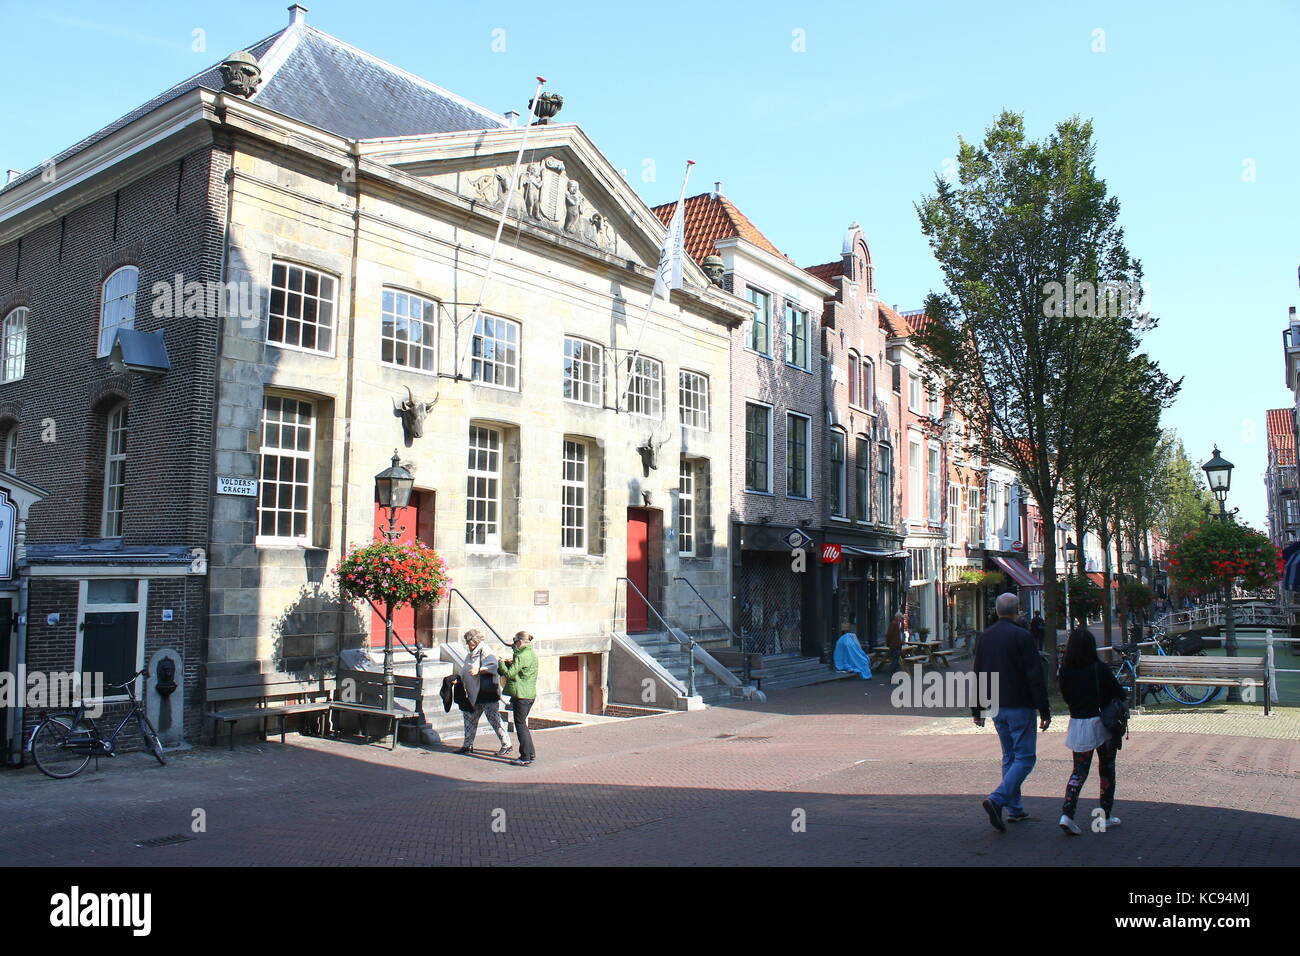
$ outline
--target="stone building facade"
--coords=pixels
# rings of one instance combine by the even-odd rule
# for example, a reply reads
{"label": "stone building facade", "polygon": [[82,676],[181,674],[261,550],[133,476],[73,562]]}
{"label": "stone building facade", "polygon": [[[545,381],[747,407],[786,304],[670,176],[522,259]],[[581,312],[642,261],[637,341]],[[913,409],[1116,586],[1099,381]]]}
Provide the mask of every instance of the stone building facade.
{"label": "stone building facade", "polygon": [[[1,491],[19,505],[17,573],[0,588],[20,624],[0,644],[4,666],[135,668],[169,647],[183,662],[174,737],[198,739],[209,678],[263,672],[321,673],[334,668],[341,650],[375,640],[376,616],[340,599],[329,573],[347,547],[372,540],[380,522],[373,478],[397,451],[416,477],[417,494],[397,523],[445,556],[457,591],[452,606],[398,620],[405,643],[444,644],[470,626],[535,632],[542,661],[538,707],[599,711],[607,702],[610,636],[644,626],[653,614],[684,621],[682,578],[721,607],[729,590],[729,338],[750,310],[689,265],[682,288],[647,308],[664,228],[576,126],[522,127],[310,27],[296,4],[288,26],[159,96],[0,191],[0,303],[7,347],[0,390]],[[525,134],[530,148],[499,247],[493,245],[512,166]],[[418,437],[398,409],[403,401],[424,420]],[[651,605],[626,595],[629,576]],[[7,733],[23,722],[6,712]]]}

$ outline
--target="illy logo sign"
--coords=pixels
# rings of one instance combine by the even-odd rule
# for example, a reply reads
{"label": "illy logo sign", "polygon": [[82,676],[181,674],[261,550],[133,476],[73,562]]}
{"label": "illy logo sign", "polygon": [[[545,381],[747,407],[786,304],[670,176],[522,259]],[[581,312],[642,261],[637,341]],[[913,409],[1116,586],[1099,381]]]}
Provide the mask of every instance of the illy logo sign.
{"label": "illy logo sign", "polygon": [[822,548],[822,559],[823,563],[840,563],[842,559],[842,548],[840,544],[832,543],[825,543]]}

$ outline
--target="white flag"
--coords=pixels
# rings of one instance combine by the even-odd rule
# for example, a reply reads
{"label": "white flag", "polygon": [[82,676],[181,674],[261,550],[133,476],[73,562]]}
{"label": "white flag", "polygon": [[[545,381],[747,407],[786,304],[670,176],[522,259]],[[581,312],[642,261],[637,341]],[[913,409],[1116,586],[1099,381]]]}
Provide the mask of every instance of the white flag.
{"label": "white flag", "polygon": [[669,225],[656,271],[656,277],[652,297],[661,297],[667,300],[672,289],[682,288],[684,253],[684,202],[690,171],[693,161],[688,161],[686,173],[684,177],[680,196]]}

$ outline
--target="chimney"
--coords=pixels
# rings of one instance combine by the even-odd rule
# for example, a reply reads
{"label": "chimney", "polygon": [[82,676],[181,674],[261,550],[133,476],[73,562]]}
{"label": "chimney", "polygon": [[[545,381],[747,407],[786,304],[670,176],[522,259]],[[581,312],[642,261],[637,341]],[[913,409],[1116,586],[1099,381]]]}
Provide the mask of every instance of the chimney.
{"label": "chimney", "polygon": [[518,125],[518,121],[520,114],[517,110],[512,109],[507,111],[503,114],[507,121],[509,127],[515,127]]}
{"label": "chimney", "polygon": [[718,198],[722,196],[722,185],[721,181],[715,181],[714,192],[713,190],[712,198]]}
{"label": "chimney", "polygon": [[290,26],[306,23],[306,14],[310,11],[303,5],[296,3],[287,8],[290,15]]}

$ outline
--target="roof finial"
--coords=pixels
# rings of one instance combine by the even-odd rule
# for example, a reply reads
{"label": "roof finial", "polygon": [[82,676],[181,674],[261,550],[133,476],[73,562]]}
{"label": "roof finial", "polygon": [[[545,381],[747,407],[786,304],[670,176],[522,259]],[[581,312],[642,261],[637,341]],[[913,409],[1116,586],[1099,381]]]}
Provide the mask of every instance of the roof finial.
{"label": "roof finial", "polygon": [[288,9],[290,16],[290,26],[301,23],[305,24],[306,20],[306,14],[310,11],[306,7],[297,3],[293,3]]}

